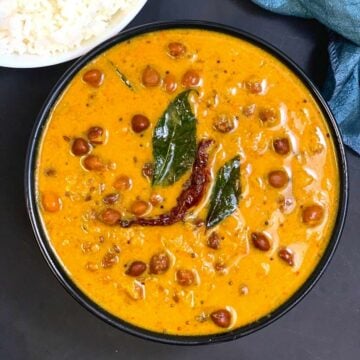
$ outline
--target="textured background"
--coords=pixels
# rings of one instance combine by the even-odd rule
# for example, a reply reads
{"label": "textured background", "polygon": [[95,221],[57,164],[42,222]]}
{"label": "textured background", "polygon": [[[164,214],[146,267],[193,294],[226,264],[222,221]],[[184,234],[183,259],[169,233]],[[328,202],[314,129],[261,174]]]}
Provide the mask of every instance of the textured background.
{"label": "textured background", "polygon": [[[350,178],[350,204],[344,233],[337,252],[328,269],[315,288],[295,309],[270,326],[252,335],[234,342],[202,347],[177,347],[153,343],[138,339],[112,328],[89,313],[67,294],[51,273],[42,257],[34,239],[26,213],[23,191],[23,173],[26,148],[32,126],[43,102],[55,82],[70,64],[64,64],[56,67],[28,70],[0,69],[0,178],[1,184],[0,207],[0,359],[8,360],[77,359],[183,359],[232,359],[255,360],[261,359],[294,360],[351,360],[360,358],[360,257],[358,232],[360,216],[360,158],[348,151]],[[323,83],[327,65],[326,42],[327,34],[325,29],[315,22],[279,16],[266,12],[245,0],[149,0],[147,5],[130,26],[158,20],[185,19],[199,19],[215,21],[237,27],[257,35],[271,42],[294,59],[319,86]]]}

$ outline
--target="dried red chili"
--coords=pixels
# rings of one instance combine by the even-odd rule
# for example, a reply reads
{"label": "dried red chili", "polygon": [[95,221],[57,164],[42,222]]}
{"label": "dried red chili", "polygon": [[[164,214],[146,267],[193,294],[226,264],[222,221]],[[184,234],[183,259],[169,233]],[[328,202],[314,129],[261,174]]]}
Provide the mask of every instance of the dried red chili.
{"label": "dried red chili", "polygon": [[208,151],[210,146],[214,141],[210,139],[203,139],[199,143],[195,160],[193,166],[191,175],[187,186],[180,194],[177,199],[177,205],[168,212],[169,213],[162,214],[154,218],[136,218],[129,220],[120,220],[119,223],[121,227],[129,227],[133,225],[150,226],[166,226],[171,225],[184,219],[186,213],[190,208],[199,204],[204,194],[206,187],[210,179],[210,171],[207,166],[209,156]]}

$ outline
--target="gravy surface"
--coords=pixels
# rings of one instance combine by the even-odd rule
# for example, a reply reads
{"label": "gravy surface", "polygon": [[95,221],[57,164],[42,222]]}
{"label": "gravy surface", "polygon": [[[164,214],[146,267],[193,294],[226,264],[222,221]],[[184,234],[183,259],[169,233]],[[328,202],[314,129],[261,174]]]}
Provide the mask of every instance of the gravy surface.
{"label": "gravy surface", "polygon": [[[311,94],[298,78],[274,57],[251,44],[230,36],[210,31],[183,29],[155,32],[139,36],[115,46],[91,62],[75,76],[53,110],[43,135],[36,174],[39,206],[50,243],[64,267],[78,287],[103,308],[126,321],[154,331],[183,335],[212,334],[248,324],[270,313],[289,298],[307,279],[320,259],[329,240],[338,208],[338,170],[333,143],[324,118]],[[196,88],[188,97],[197,120],[196,139],[211,138],[216,142],[208,156],[212,181],[199,205],[191,209],[184,220],[169,226],[133,226],[126,228],[102,222],[100,214],[110,207],[121,214],[136,213],[154,216],[165,212],[175,206],[177,198],[190,174],[190,170],[171,186],[152,186],[148,176],[143,175],[143,164],[153,163],[152,146],[153,129],[171,101],[188,87]],[[235,155],[240,155],[241,194],[237,210],[213,228],[206,230],[204,224],[215,176],[220,168]],[[76,151],[89,150],[101,163],[100,168],[88,170],[85,162],[88,155],[76,156],[72,147],[76,138],[83,138],[86,144],[79,143]],[[148,271],[152,255],[166,253],[169,261],[168,270],[158,274]],[[135,261],[145,264],[146,270],[137,276],[129,276],[129,267]],[[91,143],[88,130],[92,127],[102,128],[100,143]],[[143,114],[150,122],[144,130],[144,121],[137,122],[139,133],[132,123],[133,114]],[[187,273],[179,274],[179,270],[191,271],[189,284],[181,280]],[[230,118],[231,128],[223,127]],[[94,69],[100,73],[85,74]]]}

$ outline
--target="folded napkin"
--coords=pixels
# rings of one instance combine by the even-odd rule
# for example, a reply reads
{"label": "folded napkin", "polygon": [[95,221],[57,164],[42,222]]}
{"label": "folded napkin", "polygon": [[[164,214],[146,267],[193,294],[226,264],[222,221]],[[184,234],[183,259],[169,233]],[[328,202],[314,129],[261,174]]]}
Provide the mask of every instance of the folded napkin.
{"label": "folded napkin", "polygon": [[330,34],[329,52],[330,64],[327,78],[322,92],[330,107],[331,108],[340,127],[345,144],[360,154],[360,0],[251,0],[255,3],[269,10],[282,14],[291,15],[308,18],[314,18],[322,23],[335,32]]}

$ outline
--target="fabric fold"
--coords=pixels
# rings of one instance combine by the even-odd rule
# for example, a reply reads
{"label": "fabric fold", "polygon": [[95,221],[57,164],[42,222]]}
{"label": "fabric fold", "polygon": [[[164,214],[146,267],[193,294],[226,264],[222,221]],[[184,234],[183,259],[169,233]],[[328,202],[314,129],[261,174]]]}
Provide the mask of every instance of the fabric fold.
{"label": "fabric fold", "polygon": [[328,50],[330,63],[326,81],[322,90],[324,97],[327,101],[339,125],[343,137],[344,143],[360,154],[360,45],[360,10],[360,1],[348,0],[337,1],[317,0],[251,0],[256,4],[269,10],[281,14],[316,19],[336,33],[331,33]]}

